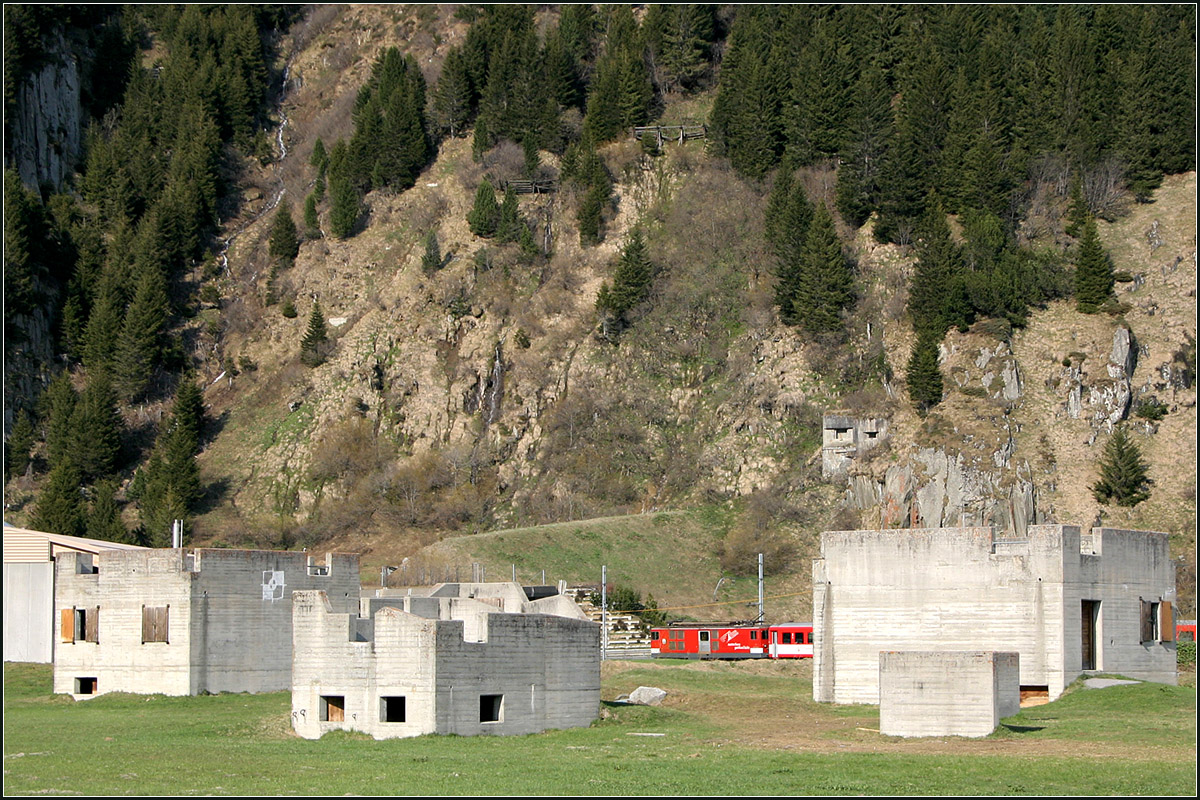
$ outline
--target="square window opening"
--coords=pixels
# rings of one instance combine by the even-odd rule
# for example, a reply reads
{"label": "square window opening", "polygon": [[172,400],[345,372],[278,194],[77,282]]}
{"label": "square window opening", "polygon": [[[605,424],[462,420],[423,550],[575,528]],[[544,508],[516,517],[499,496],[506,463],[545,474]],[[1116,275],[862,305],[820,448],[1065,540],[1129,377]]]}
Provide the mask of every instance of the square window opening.
{"label": "square window opening", "polygon": [[344,722],[344,709],[345,705],[344,696],[320,696],[319,721],[324,722]]}
{"label": "square window opening", "polygon": [[387,723],[401,723],[406,722],[406,705],[404,696],[380,696],[380,721]]}
{"label": "square window opening", "polygon": [[91,695],[96,694],[97,688],[97,678],[93,677],[77,677],[74,682],[75,684],[75,694],[84,695]]}
{"label": "square window opening", "polygon": [[502,708],[503,694],[489,694],[480,696],[480,722],[500,722],[502,717]]}

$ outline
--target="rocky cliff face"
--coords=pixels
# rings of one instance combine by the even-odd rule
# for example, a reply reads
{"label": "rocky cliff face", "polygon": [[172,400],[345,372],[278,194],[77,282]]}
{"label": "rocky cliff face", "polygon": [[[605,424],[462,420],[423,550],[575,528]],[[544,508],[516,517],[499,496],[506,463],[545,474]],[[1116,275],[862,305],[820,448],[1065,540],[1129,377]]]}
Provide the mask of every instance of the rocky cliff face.
{"label": "rocky cliff face", "polygon": [[[714,179],[699,149],[673,161],[675,172],[647,172],[616,143],[605,154],[614,162],[626,159],[606,240],[596,248],[579,248],[570,196],[521,199],[522,214],[553,220],[555,258],[531,273],[523,267],[480,268],[477,256],[493,244],[472,236],[464,222],[483,168],[473,162],[467,140],[449,140],[413,188],[398,195],[372,193],[367,228],[349,240],[306,241],[294,267],[279,278],[301,313],[288,320],[266,305],[265,219],[232,246],[221,314],[228,326],[209,363],[207,402],[224,427],[202,458],[207,475],[225,485],[227,505],[245,518],[270,512],[301,519],[328,501],[354,506],[355,469],[327,465],[329,454],[366,429],[375,443],[361,451],[387,454],[368,490],[406,508],[418,502],[409,467],[432,453],[443,459],[432,480],[456,491],[481,469],[494,470],[492,493],[512,505],[542,503],[549,518],[584,516],[588,481],[612,479],[626,508],[648,510],[703,497],[745,496],[765,487],[807,488],[820,482],[820,419],[845,399],[812,368],[814,344],[774,322],[769,302],[743,311],[719,360],[700,345],[686,358],[667,359],[663,351],[690,337],[689,319],[654,332],[651,345],[614,347],[594,337],[595,299],[631,223],[663,195],[683,196],[690,182]],[[854,336],[881,344],[896,376],[853,415],[885,421],[889,442],[866,451],[821,490],[855,511],[867,527],[991,524],[1019,532],[1030,524],[1057,521],[1087,525],[1104,512],[1089,495],[1097,456],[1113,425],[1130,416],[1140,398],[1157,395],[1172,407],[1158,428],[1139,427],[1158,482],[1149,515],[1127,520],[1132,527],[1184,528],[1189,510],[1180,499],[1194,483],[1194,394],[1187,358],[1178,355],[1195,336],[1194,299],[1181,300],[1195,280],[1194,175],[1168,178],[1156,206],[1141,206],[1102,233],[1120,268],[1140,277],[1119,287],[1125,316],[1080,315],[1068,301],[1034,312],[1027,328],[1010,334],[982,327],[948,335],[940,356],[947,399],[924,421],[910,409],[901,375],[913,341],[903,308],[911,256],[873,241],[865,228],[851,243],[869,294],[864,320],[851,320]],[[337,139],[337,120],[385,38],[356,38],[346,31],[379,30],[350,18],[333,21],[314,41],[339,42],[339,60],[313,47],[296,56],[297,92],[289,98],[289,164],[281,168],[291,198],[307,192],[305,162],[318,133],[328,145]],[[310,371],[296,364],[298,344],[314,296],[330,318],[336,351],[327,364]],[[712,203],[684,247],[700,251],[707,238],[720,238],[722,203]],[[423,235],[434,229],[449,263],[433,275],[420,270]],[[740,281],[769,280],[768,256],[742,260]],[[258,364],[258,370],[222,378],[226,356]],[[1157,214],[1157,247],[1147,253],[1141,234]],[[1177,452],[1158,445],[1164,434],[1183,438]],[[836,509],[823,507],[814,525],[826,525]]]}
{"label": "rocky cliff face", "polygon": [[26,185],[34,191],[47,184],[57,190],[73,171],[82,152],[84,124],[84,113],[81,103],[81,70],[77,59],[60,33],[45,46],[46,63],[26,77],[17,88],[14,118],[7,120],[11,138],[9,159]]}

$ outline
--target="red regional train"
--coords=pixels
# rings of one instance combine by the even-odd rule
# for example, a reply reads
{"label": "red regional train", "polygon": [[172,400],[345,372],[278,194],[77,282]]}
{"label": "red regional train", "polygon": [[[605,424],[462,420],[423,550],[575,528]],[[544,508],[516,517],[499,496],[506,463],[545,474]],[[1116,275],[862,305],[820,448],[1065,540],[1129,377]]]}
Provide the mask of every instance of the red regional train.
{"label": "red regional train", "polygon": [[703,659],[778,658],[811,658],[813,654],[813,627],[811,623],[783,623],[774,625],[756,624],[720,624],[686,623],[651,629],[651,657]]}

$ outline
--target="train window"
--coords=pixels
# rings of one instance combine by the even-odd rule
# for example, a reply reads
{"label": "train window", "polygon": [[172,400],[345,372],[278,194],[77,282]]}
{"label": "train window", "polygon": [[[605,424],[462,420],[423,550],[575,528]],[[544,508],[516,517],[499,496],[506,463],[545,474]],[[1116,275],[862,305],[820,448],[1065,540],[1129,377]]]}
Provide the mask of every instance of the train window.
{"label": "train window", "polygon": [[781,643],[786,644],[790,644],[792,641],[792,634],[789,632],[783,632],[782,634]]}
{"label": "train window", "polygon": [[658,641],[660,638],[660,632],[658,631],[652,631],[652,641]]}
{"label": "train window", "polygon": [[751,629],[750,634],[750,639],[752,640],[756,640],[757,638],[757,631]]}

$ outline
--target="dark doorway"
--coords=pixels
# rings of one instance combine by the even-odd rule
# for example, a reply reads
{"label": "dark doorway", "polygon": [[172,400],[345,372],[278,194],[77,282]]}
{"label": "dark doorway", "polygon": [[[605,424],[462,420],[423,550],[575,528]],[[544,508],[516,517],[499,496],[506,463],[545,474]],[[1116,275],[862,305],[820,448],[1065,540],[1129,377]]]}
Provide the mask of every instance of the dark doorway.
{"label": "dark doorway", "polygon": [[1082,670],[1086,671],[1098,669],[1096,654],[1096,647],[1097,641],[1096,634],[1100,603],[1100,601],[1082,600],[1081,609],[1081,622]]}

